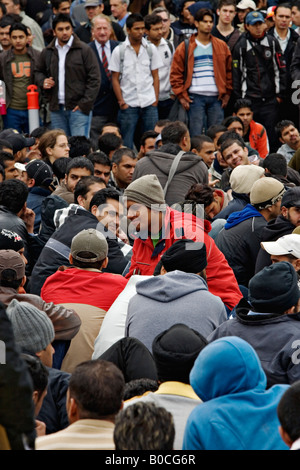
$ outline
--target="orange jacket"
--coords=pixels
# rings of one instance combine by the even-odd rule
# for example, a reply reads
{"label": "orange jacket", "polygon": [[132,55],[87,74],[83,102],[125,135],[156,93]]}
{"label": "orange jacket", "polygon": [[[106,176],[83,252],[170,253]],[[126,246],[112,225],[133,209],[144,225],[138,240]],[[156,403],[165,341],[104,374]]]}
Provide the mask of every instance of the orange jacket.
{"label": "orange jacket", "polygon": [[[170,82],[173,91],[178,98],[188,98],[188,90],[191,85],[194,65],[194,51],[197,45],[195,39],[197,35],[192,35],[189,41],[188,58],[188,64],[187,77],[185,81],[183,76],[184,72],[185,52],[185,41],[181,42],[175,51],[171,67],[170,76]],[[232,57],[229,48],[225,42],[213,36],[210,37],[212,43],[213,53],[213,60],[214,74],[217,87],[219,91],[219,100],[225,95],[230,95],[232,88]]]}
{"label": "orange jacket", "polygon": [[269,153],[269,146],[267,134],[266,130],[263,125],[252,120],[250,123],[249,140],[250,145],[253,149],[257,150],[260,156],[260,157],[264,159]]}

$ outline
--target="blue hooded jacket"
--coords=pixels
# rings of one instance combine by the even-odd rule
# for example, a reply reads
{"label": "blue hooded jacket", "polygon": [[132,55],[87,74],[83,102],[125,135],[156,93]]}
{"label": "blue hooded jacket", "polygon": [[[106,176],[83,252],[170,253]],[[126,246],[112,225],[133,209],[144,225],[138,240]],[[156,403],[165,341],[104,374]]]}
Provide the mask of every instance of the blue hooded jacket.
{"label": "blue hooded jacket", "polygon": [[230,336],[215,340],[203,349],[196,360],[190,374],[190,383],[196,393],[203,402],[194,409],[190,415],[186,425],[183,446],[183,450],[288,450],[288,446],[282,440],[278,430],[279,422],[277,415],[277,405],[282,395],[290,385],[275,385],[266,391],[266,377],[257,354],[250,344],[238,337]]}
{"label": "blue hooded jacket", "polygon": [[237,225],[243,221],[253,217],[262,217],[262,215],[255,207],[250,204],[248,204],[240,211],[234,212],[230,214],[225,225],[224,226],[225,230],[229,229]]}

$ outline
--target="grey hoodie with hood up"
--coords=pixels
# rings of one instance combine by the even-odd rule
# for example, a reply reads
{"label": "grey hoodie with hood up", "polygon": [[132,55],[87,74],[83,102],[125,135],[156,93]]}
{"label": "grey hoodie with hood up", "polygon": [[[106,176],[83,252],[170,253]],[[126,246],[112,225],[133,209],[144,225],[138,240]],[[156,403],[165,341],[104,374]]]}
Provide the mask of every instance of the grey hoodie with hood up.
{"label": "grey hoodie with hood up", "polygon": [[126,322],[125,327],[125,336],[134,337],[141,341],[152,352],[152,343],[154,338],[160,333],[177,323],[183,323],[199,332],[206,338],[222,323],[227,320],[227,316],[224,304],[219,297],[214,295],[209,292],[205,280],[196,274],[183,272],[176,270],[163,275],[155,276],[142,281],[138,282],[136,286],[136,293],[129,302]]}

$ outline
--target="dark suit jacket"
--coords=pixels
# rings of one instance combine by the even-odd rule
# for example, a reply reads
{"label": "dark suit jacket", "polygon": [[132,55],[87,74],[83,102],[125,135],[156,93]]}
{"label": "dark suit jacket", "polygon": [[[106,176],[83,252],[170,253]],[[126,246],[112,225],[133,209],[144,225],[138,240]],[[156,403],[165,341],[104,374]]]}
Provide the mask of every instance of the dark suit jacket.
{"label": "dark suit jacket", "polygon": [[[98,63],[100,68],[101,76],[101,86],[94,104],[93,113],[94,116],[104,115],[112,117],[108,120],[112,121],[118,110],[118,104],[113,90],[111,81],[108,79],[100,58],[98,52],[95,41],[89,43],[89,45],[96,55]],[[110,39],[111,52],[119,43],[119,42]]]}

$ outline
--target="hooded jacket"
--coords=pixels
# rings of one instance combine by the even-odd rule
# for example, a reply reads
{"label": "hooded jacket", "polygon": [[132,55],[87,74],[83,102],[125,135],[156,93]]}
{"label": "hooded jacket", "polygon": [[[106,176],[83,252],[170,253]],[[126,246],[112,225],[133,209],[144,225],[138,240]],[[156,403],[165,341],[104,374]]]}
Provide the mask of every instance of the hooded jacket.
{"label": "hooded jacket", "polygon": [[254,274],[256,258],[260,248],[261,235],[262,229],[266,226],[267,222],[265,218],[249,203],[242,211],[232,213],[228,218],[224,228],[219,233],[216,240],[216,244],[227,260],[234,273],[238,283],[247,287],[250,279]]}
{"label": "hooded jacket", "polygon": [[208,263],[206,269],[208,290],[213,294],[220,297],[224,303],[231,311],[237,304],[242,296],[233,272],[223,254],[217,247],[214,241],[208,234],[211,229],[211,225],[206,219],[201,224],[201,220],[191,214],[183,213],[167,207],[163,224],[163,230],[164,234],[154,248],[153,242],[150,236],[145,240],[136,237],[133,246],[130,269],[126,277],[130,277],[134,274],[147,275],[152,275],[156,266],[164,252],[177,240],[183,238],[204,242],[206,246],[207,258]]}
{"label": "hooded jacket", "polygon": [[243,339],[236,337],[225,337],[212,342],[203,349],[196,360],[190,374],[190,382],[195,392],[203,402],[196,407],[189,416],[185,430],[183,450],[288,450],[287,445],[282,440],[278,430],[279,422],[277,415],[277,405],[282,395],[288,387],[287,385],[277,385],[266,391],[266,377],[256,353],[252,347]]}
{"label": "hooded jacket", "polygon": [[[175,203],[185,199],[185,196],[192,185],[196,183],[208,183],[208,170],[205,164],[201,158],[192,152],[187,152],[181,157],[175,174],[169,185],[166,195],[166,203],[170,206]],[[156,174],[162,187],[166,185],[171,166],[177,153],[181,151],[181,147],[177,146],[164,145],[160,150],[149,152],[146,157],[139,160],[136,165],[133,176],[133,181],[147,174]]]}
{"label": "hooded jacket", "polygon": [[[276,219],[273,219],[267,223],[267,224],[263,229],[261,235],[261,241],[275,241],[285,235],[292,233],[295,227],[290,221],[286,219],[280,214]],[[271,263],[270,255],[261,247],[258,253],[256,261],[255,269],[255,273],[260,271],[266,266],[270,265]]]}
{"label": "hooded jacket", "polygon": [[300,335],[300,313],[286,314],[271,313],[263,314],[252,311],[250,306],[246,300],[242,299],[236,308],[236,317],[230,320],[225,324],[220,326],[209,336],[208,341],[211,342],[218,338],[226,336],[238,336],[248,342],[254,348],[260,359],[263,368],[267,377],[267,386],[268,388],[275,384],[291,384],[300,378],[298,343]]}
{"label": "hooded jacket", "polygon": [[125,336],[134,337],[138,339],[152,352],[152,343],[155,337],[161,332],[169,328],[176,323],[183,323],[207,337],[218,325],[227,320],[227,314],[223,303],[219,297],[215,296],[209,292],[205,281],[199,275],[180,271],[173,271],[164,275],[156,276],[137,283],[136,288],[136,295],[129,300],[127,317],[125,327]]}

